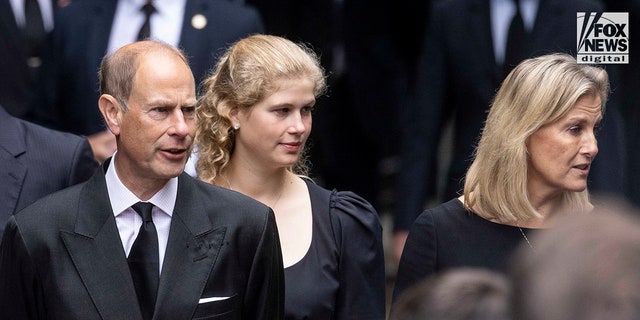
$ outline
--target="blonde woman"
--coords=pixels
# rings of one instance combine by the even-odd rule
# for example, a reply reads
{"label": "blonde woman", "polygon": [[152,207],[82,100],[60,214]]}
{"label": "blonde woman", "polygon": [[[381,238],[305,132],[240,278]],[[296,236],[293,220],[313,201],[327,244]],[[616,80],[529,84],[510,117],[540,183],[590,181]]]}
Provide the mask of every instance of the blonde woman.
{"label": "blonde woman", "polygon": [[212,74],[203,83],[200,101],[197,107],[198,125],[197,129],[198,159],[196,167],[199,178],[210,183],[237,191],[259,200],[274,209],[282,248],[285,271],[285,319],[385,319],[385,280],[382,241],[382,231],[376,211],[366,200],[351,192],[328,191],[308,179],[304,159],[305,143],[311,131],[313,110],[316,99],[326,91],[325,75],[316,55],[306,47],[280,37],[265,35],[254,35],[241,40],[231,46],[221,58]]}
{"label": "blonde woman", "polygon": [[601,68],[578,64],[572,56],[557,53],[525,60],[508,75],[494,99],[471,165],[466,175],[463,195],[422,213],[413,224],[401,258],[394,290],[394,300],[408,287],[429,275],[454,267],[473,266],[504,272],[511,254],[520,243],[525,243],[534,251],[536,244],[530,241],[530,234],[536,229],[550,227],[556,217],[576,212],[583,213],[592,209],[587,189],[587,180],[592,161],[598,152],[596,132],[603,115],[609,89],[607,73]]}

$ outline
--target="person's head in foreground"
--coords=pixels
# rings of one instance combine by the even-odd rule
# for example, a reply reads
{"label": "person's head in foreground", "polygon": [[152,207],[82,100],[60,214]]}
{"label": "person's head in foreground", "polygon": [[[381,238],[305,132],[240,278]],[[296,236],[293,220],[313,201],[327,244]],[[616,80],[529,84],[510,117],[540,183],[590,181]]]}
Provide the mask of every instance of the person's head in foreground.
{"label": "person's head in foreground", "polygon": [[559,220],[556,226],[533,236],[531,240],[536,250],[523,246],[514,257],[510,276],[513,288],[513,311],[514,319],[525,320],[601,320],[625,320],[640,319],[640,222],[637,210],[623,206],[625,205],[596,206],[591,214],[583,215],[578,218],[569,217]]}
{"label": "person's head in foreground", "polygon": [[465,267],[450,270],[444,273],[429,277],[406,290],[399,298],[390,319],[395,320],[421,320],[425,319],[440,320],[505,320],[510,319],[509,315],[508,300],[510,290],[508,282],[504,274],[478,268]]}

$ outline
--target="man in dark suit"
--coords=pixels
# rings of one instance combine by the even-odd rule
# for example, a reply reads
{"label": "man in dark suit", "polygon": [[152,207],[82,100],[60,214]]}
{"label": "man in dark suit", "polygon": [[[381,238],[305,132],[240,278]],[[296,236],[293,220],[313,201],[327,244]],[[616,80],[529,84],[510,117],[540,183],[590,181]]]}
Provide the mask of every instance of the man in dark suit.
{"label": "man in dark suit", "polygon": [[[172,46],[156,41],[142,41],[125,46],[105,58],[101,68],[99,108],[110,131],[116,136],[117,150],[88,181],[41,199],[10,218],[0,248],[0,319],[182,319],[223,317],[237,319],[281,319],[283,310],[284,285],[282,257],[274,213],[270,208],[242,194],[198,181],[182,171],[190,154],[195,133],[196,85],[185,55]],[[139,240],[150,244],[144,258],[151,266],[140,282],[133,257],[141,251]],[[137,214],[138,206],[149,206],[148,211]]]}
{"label": "man in dark suit", "polygon": [[[415,94],[407,105],[402,116],[403,139],[396,193],[398,197],[394,220],[396,236],[395,252],[398,256],[412,222],[424,208],[430,195],[436,197],[437,203],[457,196],[488,109],[495,93],[506,73],[502,67],[504,61],[507,33],[511,17],[515,10],[515,1],[453,0],[449,1],[436,1],[432,9],[419,67]],[[520,0],[520,9],[528,35],[520,45],[521,59],[553,52],[576,53],[576,12],[601,12],[604,8],[600,2],[593,0]],[[613,102],[607,105],[607,111],[599,137],[600,150],[590,177],[590,192],[622,193],[624,188],[624,160],[619,111]],[[441,166],[438,161],[449,157],[441,157],[439,146],[444,130],[453,118],[453,123],[450,162]],[[438,178],[436,173],[439,168],[444,168],[444,188],[438,190]]]}
{"label": "man in dark suit", "polygon": [[[53,28],[53,11],[56,6],[53,0],[41,0],[33,14],[29,14],[27,7],[34,8],[25,4],[30,0],[21,0],[19,1],[0,1],[0,103],[8,113],[22,119],[29,119],[28,97],[38,80],[38,69],[41,63],[41,50],[46,37]],[[33,1],[36,6],[38,1]]]}
{"label": "man in dark suit", "polygon": [[[629,52],[629,64],[620,65],[620,86],[617,93],[620,97],[621,106],[623,117],[625,124],[625,134],[627,146],[628,182],[628,200],[632,202],[635,206],[640,206],[640,148],[638,148],[637,138],[640,136],[640,89],[640,76],[640,50],[637,49],[637,45],[633,45]],[[629,30],[640,30],[640,0],[606,0],[607,8],[606,12],[629,12]],[[637,43],[635,36],[633,42]]]}
{"label": "man in dark suit", "polygon": [[[99,161],[111,155],[113,151],[108,139],[99,139],[107,135],[103,121],[95,106],[98,96],[98,87],[96,75],[101,59],[107,53],[112,52],[120,46],[135,41],[144,18],[140,8],[147,2],[143,0],[129,1],[95,0],[91,1],[75,1],[57,11],[55,28],[52,35],[53,57],[44,56],[42,70],[44,84],[39,95],[48,101],[44,109],[42,103],[34,104],[34,121],[46,126],[87,136]],[[224,0],[183,0],[179,1],[154,1],[155,10],[150,19],[150,37],[159,39],[182,49],[187,55],[197,83],[201,81],[217,60],[219,54],[231,43],[252,33],[261,33],[264,29],[262,20],[257,10],[235,2]]]}
{"label": "man in dark suit", "polygon": [[86,139],[72,134],[60,132],[39,126],[17,118],[11,115],[0,104],[0,127],[3,131],[0,135],[0,188],[0,238],[4,231],[4,226],[11,215],[44,196],[59,190],[87,180],[94,172],[97,166],[90,147]]}

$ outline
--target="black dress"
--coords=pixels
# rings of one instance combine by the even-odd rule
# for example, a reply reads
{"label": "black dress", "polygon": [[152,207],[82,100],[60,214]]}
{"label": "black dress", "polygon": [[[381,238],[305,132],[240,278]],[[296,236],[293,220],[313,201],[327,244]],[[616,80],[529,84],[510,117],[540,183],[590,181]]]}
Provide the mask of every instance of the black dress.
{"label": "black dress", "polygon": [[402,292],[426,277],[455,267],[479,267],[503,273],[507,271],[510,256],[519,245],[526,243],[523,233],[529,238],[534,229],[522,228],[522,233],[518,227],[494,223],[466,210],[460,200],[455,198],[432,209],[428,209],[421,213],[412,226],[399,263],[393,295],[393,304]]}
{"label": "black dress", "polygon": [[384,255],[382,243],[382,229],[376,210],[364,199],[352,192],[329,191],[305,179],[310,193],[312,210],[313,232],[310,247],[305,256],[295,264],[285,269],[285,319],[385,319],[385,284]]}

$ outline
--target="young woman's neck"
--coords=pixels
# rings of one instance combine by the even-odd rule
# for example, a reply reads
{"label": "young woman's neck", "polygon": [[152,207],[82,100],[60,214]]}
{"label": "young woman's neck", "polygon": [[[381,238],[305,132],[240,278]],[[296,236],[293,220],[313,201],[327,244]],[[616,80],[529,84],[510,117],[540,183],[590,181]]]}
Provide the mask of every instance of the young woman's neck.
{"label": "young woman's neck", "polygon": [[217,179],[217,183],[222,186],[242,193],[262,202],[271,207],[275,206],[290,183],[291,178],[294,174],[284,168],[270,171],[259,171],[230,165],[220,174],[222,179]]}

